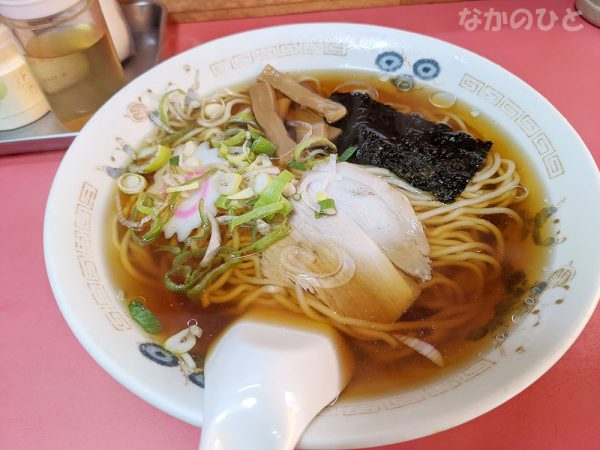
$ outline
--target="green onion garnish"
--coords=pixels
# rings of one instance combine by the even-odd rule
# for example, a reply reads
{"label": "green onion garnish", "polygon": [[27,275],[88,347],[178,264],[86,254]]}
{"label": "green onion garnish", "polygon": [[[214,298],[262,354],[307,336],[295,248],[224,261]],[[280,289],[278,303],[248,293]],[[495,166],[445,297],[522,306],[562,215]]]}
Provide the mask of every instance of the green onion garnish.
{"label": "green onion garnish", "polygon": [[182,185],[186,185],[201,181],[207,178],[217,172],[218,169],[214,168],[213,168],[209,170],[203,173],[203,174],[193,178],[191,178],[184,183]]}
{"label": "green onion garnish", "polygon": [[306,170],[306,168],[305,164],[297,161],[289,160],[291,161],[288,161],[287,165],[290,169],[302,171]]}
{"label": "green onion garnish", "polygon": [[252,139],[256,139],[259,137],[264,137],[264,132],[258,128],[255,127],[250,124],[248,124],[247,127],[251,134]]}
{"label": "green onion garnish", "polygon": [[258,153],[263,153],[269,155],[274,154],[276,150],[276,146],[270,141],[264,137],[258,136],[254,141],[251,146],[251,150],[255,153],[260,154]]}
{"label": "green onion garnish", "polygon": [[172,150],[168,147],[159,144],[155,146],[146,148],[138,152],[138,158],[143,155],[145,160],[141,163],[129,165],[129,172],[148,174],[156,171],[159,169],[169,161],[172,155]]}
{"label": "green onion garnish", "polygon": [[285,186],[290,181],[294,178],[293,174],[286,170],[285,170],[275,177],[262,193],[259,198],[254,205],[253,209],[257,209],[270,204],[280,201],[282,197],[282,193]]}
{"label": "green onion garnish", "polygon": [[219,209],[226,210],[228,209],[229,201],[229,200],[226,195],[222,195],[218,197],[218,198],[215,202],[215,206]]}
{"label": "green onion garnish", "polygon": [[294,160],[300,162],[306,162],[306,155],[303,154],[311,148],[316,147],[326,147],[333,153],[337,152],[336,146],[332,142],[325,138],[321,136],[313,135],[303,140],[295,146],[292,151]]}
{"label": "green onion garnish", "polygon": [[228,146],[238,146],[242,144],[246,139],[246,131],[236,127],[228,129],[219,136],[215,137],[211,141],[212,146],[216,148],[223,145]]}
{"label": "green onion garnish", "polygon": [[160,323],[151,310],[138,300],[132,300],[128,305],[129,313],[132,319],[140,325],[147,333],[152,334],[156,334],[160,332],[161,328]]}
{"label": "green onion garnish", "polygon": [[233,116],[226,121],[226,125],[234,124],[243,125],[250,125],[254,127],[258,127],[258,123],[257,125],[255,118],[252,114],[245,114],[241,113],[234,116]]}
{"label": "green onion garnish", "polygon": [[[194,276],[193,272],[190,266],[179,266],[171,269],[164,274],[164,284],[166,288],[173,292],[186,292],[198,281],[198,277]],[[175,281],[181,279],[183,282]]]}
{"label": "green onion garnish", "polygon": [[192,258],[192,253],[190,250],[186,250],[181,252],[173,259],[172,266],[174,268],[181,266]]}
{"label": "green onion garnish", "polygon": [[339,161],[346,161],[354,155],[358,148],[357,146],[349,146],[339,157]]}
{"label": "green onion garnish", "polygon": [[260,253],[268,248],[276,242],[285,237],[291,232],[291,227],[285,223],[283,223],[274,230],[257,240],[251,244],[235,252],[234,256],[238,256],[247,255],[254,253]]}
{"label": "green onion garnish", "polygon": [[286,210],[287,208],[284,200],[272,203],[256,208],[256,206],[250,211],[246,213],[236,217],[229,222],[229,230],[232,231],[235,227],[250,221],[264,218],[273,214],[285,208]]}
{"label": "green onion garnish", "polygon": [[176,246],[165,245],[161,245],[158,244],[154,245],[153,250],[155,252],[168,252],[174,255],[179,255],[181,252],[181,248]]}
{"label": "green onion garnish", "polygon": [[170,91],[169,91],[162,96],[159,102],[159,115],[160,119],[165,125],[169,126],[168,109],[168,100],[171,95],[175,93],[178,93],[184,96],[186,95],[185,92],[180,89],[175,89]]}
{"label": "green onion garnish", "polygon": [[325,215],[332,215],[336,214],[336,212],[335,203],[333,198],[328,198],[318,201],[319,211],[315,213],[317,217],[319,217]]}
{"label": "green onion garnish", "polygon": [[200,282],[193,287],[187,291],[187,296],[192,299],[199,299],[206,288],[219,276],[228,270],[234,267],[245,260],[242,258],[235,258],[237,259],[230,260],[224,263],[207,273],[203,276]]}
{"label": "green onion garnish", "polygon": [[164,136],[157,140],[157,144],[165,145],[170,144],[176,142],[182,138],[195,129],[198,129],[198,124],[193,125],[188,127],[181,131],[174,134],[168,134]]}

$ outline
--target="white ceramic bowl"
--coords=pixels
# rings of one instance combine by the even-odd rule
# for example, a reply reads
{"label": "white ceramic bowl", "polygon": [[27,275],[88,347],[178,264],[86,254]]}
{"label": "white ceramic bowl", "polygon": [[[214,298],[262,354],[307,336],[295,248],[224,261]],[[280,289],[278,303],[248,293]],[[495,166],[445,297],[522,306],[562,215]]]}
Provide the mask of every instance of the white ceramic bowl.
{"label": "white ceramic bowl", "polygon": [[[483,414],[523,390],[554,364],[575,340],[592,313],[599,295],[600,265],[600,212],[597,202],[583,202],[581,198],[600,198],[598,170],[585,146],[566,120],[540,95],[522,81],[490,61],[457,47],[425,36],[381,27],[346,24],[306,24],[270,28],[235,35],[199,46],[168,60],[133,81],[115,96],[86,125],[65,156],[52,187],[46,211],[44,242],[47,268],[52,288],[64,317],[86,350],[118,381],[155,406],[191,424],[202,425],[202,388],[184,378],[177,368],[159,364],[140,353],[139,344],[150,340],[130,319],[114,295],[117,289],[107,271],[104,226],[112,203],[113,181],[96,167],[109,164],[111,152],[125,142],[136,144],[153,129],[147,117],[146,91],[164,92],[169,82],[185,88],[197,83],[202,94],[253,79],[268,62],[285,71],[359,68],[386,74],[404,74],[453,94],[492,118],[520,146],[543,181],[551,204],[561,204],[556,215],[560,220],[560,232],[567,240],[554,247],[550,265],[546,269],[548,288],[538,301],[539,315],[524,314],[509,336],[469,365],[426,385],[411,390],[366,401],[345,403],[332,407],[313,421],[300,443],[305,448],[335,449],[374,446],[416,438],[455,426]],[[554,300],[559,297],[565,299],[559,306]]]}

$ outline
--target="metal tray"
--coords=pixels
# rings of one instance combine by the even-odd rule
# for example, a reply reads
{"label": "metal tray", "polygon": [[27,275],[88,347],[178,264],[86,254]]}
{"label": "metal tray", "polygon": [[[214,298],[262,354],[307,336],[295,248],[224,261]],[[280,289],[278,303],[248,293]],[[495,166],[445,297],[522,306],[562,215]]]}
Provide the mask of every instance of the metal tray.
{"label": "metal tray", "polygon": [[[123,12],[131,30],[135,49],[134,55],[125,60],[123,64],[126,80],[130,81],[158,63],[161,58],[162,43],[166,22],[166,8],[159,3],[143,0],[121,4]],[[68,147],[76,136],[76,132],[66,131],[51,112],[31,124],[11,131],[0,131],[0,155],[51,150],[64,149]]]}

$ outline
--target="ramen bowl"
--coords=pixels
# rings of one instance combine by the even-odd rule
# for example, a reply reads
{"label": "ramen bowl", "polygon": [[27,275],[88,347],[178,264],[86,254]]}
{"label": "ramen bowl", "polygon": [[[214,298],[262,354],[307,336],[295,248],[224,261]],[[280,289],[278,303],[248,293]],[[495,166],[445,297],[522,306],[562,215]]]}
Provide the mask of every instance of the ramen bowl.
{"label": "ramen bowl", "polygon": [[196,89],[201,96],[221,88],[236,86],[254,79],[267,63],[287,72],[335,70],[357,70],[375,72],[381,80],[394,80],[400,89],[423,85],[438,93],[437,102],[457,98],[469,105],[473,116],[484,115],[510,137],[541,181],[547,213],[539,219],[553,222],[539,238],[551,251],[538,284],[527,289],[511,311],[508,324],[494,329],[491,343],[470,360],[429,381],[394,392],[341,401],[325,409],[308,428],[300,443],[301,448],[316,449],[362,448],[418,438],[461,424],[494,408],[525,389],[553,365],[576,339],[594,310],[599,295],[600,257],[587,249],[600,247],[600,206],[579,199],[600,196],[599,173],[587,149],[572,127],[543,97],[518,78],[488,60],[453,45],[421,35],[375,26],[330,23],[282,26],[234,35],[196,47],[160,64],[122,89],[89,121],[66,154],[53,183],[46,210],[44,240],[46,264],[52,289],[65,319],[83,346],[108,373],[137,395],[162,410],[193,425],[202,426],[203,378],[196,373],[186,376],[178,369],[178,362],[145,334],[131,319],[119,295],[120,286],[114,282],[107,253],[107,219],[114,206],[114,181],[98,168],[110,166],[114,149],[137,145],[155,129],[148,115],[157,107],[148,91],[161,94],[174,86]]}

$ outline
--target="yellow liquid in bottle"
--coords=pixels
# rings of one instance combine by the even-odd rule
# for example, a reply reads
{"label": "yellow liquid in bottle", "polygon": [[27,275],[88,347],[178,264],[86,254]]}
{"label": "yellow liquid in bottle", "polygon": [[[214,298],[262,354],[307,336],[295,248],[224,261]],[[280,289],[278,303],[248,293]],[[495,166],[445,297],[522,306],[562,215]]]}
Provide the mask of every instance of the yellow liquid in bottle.
{"label": "yellow liquid in bottle", "polygon": [[78,131],[96,110],[109,98],[125,84],[123,70],[108,34],[91,24],[79,24],[74,26],[59,28],[43,35],[36,36],[29,41],[26,48],[26,56],[32,71],[50,103],[52,110],[64,127],[72,131]]}

